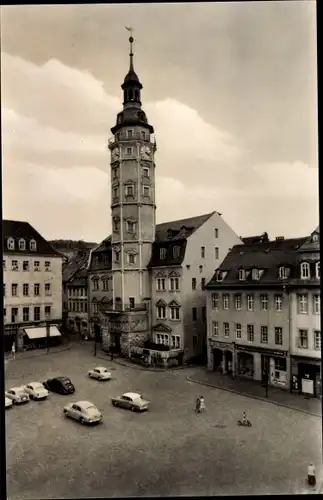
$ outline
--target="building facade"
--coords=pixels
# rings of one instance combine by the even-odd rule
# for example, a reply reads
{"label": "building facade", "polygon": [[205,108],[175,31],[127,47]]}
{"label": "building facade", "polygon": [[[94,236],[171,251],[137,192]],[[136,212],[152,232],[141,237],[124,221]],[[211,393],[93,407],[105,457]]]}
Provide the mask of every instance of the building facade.
{"label": "building facade", "polygon": [[307,238],[285,239],[281,237],[272,242],[265,238],[260,242],[247,242],[243,245],[236,245],[227,256],[208,285],[207,313],[208,323],[208,368],[261,381],[264,373],[268,374],[268,384],[291,390],[292,382],[291,355],[291,340],[295,318],[292,307],[293,301],[292,285],[299,273],[299,250],[305,242]]}
{"label": "building facade", "polygon": [[56,327],[61,327],[62,321],[62,258],[34,228],[29,223],[9,220],[3,220],[3,265],[4,325],[5,350],[10,350],[14,341],[17,350],[23,349],[25,345],[37,343],[42,344],[46,335],[46,325],[52,325],[49,333],[51,337],[60,337],[60,332]]}
{"label": "building facade", "polygon": [[111,130],[114,137],[108,142],[111,153],[111,202],[112,234],[91,252],[89,263],[89,320],[93,331],[97,325],[101,327],[103,348],[115,350],[129,356],[141,349],[148,343],[170,351],[169,356],[177,356],[181,359],[194,357],[202,353],[206,343],[206,301],[203,288],[230,248],[241,241],[217,212],[156,225],[155,176],[155,160],[156,144],[153,127],[149,124],[141,104],[141,92],[142,86],[133,68],[132,36],[130,42],[130,68],[122,86],[124,96],[123,109],[117,116],[117,123]]}

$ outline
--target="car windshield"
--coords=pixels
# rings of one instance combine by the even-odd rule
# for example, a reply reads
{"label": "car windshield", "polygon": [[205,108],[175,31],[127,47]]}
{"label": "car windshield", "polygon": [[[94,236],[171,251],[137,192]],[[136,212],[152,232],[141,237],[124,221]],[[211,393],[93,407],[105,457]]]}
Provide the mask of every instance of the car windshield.
{"label": "car windshield", "polygon": [[71,381],[67,378],[63,378],[65,379],[61,379],[62,384],[67,385],[67,384],[71,384]]}

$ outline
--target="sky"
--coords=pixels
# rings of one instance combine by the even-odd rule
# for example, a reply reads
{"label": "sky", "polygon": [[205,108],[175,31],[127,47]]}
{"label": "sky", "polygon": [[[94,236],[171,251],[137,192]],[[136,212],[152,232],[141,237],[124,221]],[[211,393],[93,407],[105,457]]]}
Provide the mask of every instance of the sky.
{"label": "sky", "polygon": [[156,173],[157,223],[217,211],[240,237],[268,232],[271,238],[278,236],[294,237],[309,235],[318,225],[318,180],[316,6],[314,1],[258,2],[164,4],[5,6],[1,7],[2,164],[3,218],[27,220],[46,238],[82,239],[99,242],[111,233],[110,191],[110,158],[107,144],[118,113],[122,108],[122,83],[129,66],[129,35],[124,26],[134,27],[134,65],[143,86],[142,96],[143,108],[155,130],[158,149],[155,159]]}

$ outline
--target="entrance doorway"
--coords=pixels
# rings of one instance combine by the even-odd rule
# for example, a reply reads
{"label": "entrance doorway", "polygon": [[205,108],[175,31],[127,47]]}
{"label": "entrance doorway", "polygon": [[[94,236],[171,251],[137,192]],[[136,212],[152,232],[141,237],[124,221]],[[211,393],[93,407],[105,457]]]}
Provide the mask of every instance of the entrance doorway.
{"label": "entrance doorway", "polygon": [[213,352],[213,370],[216,371],[221,371],[222,368],[223,356],[222,350],[218,349],[214,349]]}
{"label": "entrance doorway", "polygon": [[233,361],[232,352],[228,350],[229,351],[225,351],[225,369],[228,374],[230,374],[232,373]]}
{"label": "entrance doorway", "polygon": [[120,354],[121,352],[121,335],[119,334],[111,334],[110,350],[115,354]]}

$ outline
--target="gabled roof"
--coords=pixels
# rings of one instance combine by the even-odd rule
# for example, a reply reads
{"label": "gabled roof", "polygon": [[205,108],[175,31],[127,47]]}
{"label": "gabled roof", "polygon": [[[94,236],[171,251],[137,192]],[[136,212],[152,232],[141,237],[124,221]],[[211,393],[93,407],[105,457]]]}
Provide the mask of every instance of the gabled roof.
{"label": "gabled roof", "polygon": [[[27,222],[11,220],[2,220],[2,236],[3,250],[4,254],[40,255],[62,257],[60,253],[55,250],[36,230],[36,229]],[[10,237],[14,239],[15,245],[14,250],[8,249],[7,241]],[[26,250],[19,250],[19,239],[24,239],[26,243]],[[36,240],[36,251],[31,251],[29,245],[31,240]]]}
{"label": "gabled roof", "polygon": [[[216,273],[205,288],[225,288],[226,286],[233,285],[244,287],[249,284],[257,285],[261,286],[271,284],[282,283],[278,274],[279,267],[286,267],[290,269],[290,279],[296,276],[299,271],[299,256],[297,251],[301,245],[305,242],[306,238],[301,238],[286,239],[246,245],[235,245],[225,258],[219,269],[227,273],[223,281],[219,282],[216,279]],[[238,274],[239,269],[243,269],[247,271],[254,269],[258,269],[264,271],[259,280],[253,280],[251,271],[245,280],[239,281]],[[284,283],[288,282],[284,279]]]}
{"label": "gabled roof", "polygon": [[[214,211],[207,214],[202,215],[179,220],[161,223],[156,225],[156,237],[155,241],[157,242],[181,239],[186,238],[190,236],[200,227],[213,215],[217,212]],[[169,236],[169,231],[172,231],[173,235],[171,239]],[[185,233],[181,232],[181,229],[186,229]]]}

